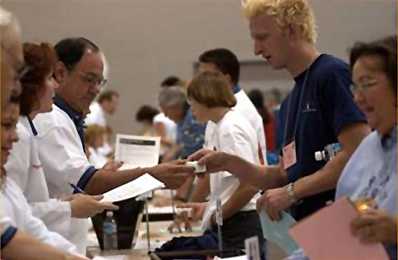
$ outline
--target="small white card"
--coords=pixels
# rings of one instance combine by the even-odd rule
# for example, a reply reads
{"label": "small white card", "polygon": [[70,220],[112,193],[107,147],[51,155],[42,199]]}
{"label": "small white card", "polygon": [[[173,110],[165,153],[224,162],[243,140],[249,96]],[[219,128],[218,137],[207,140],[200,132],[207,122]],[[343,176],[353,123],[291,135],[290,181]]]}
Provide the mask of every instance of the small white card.
{"label": "small white card", "polygon": [[249,260],[260,260],[260,254],[259,245],[259,241],[257,236],[255,236],[245,240],[245,247],[247,258]]}
{"label": "small white card", "polygon": [[206,172],[207,168],[206,170],[206,165],[199,165],[197,161],[188,161],[184,164],[187,166],[190,166],[194,168],[194,173],[201,173]]}
{"label": "small white card", "polygon": [[153,137],[141,136],[127,135],[117,134],[116,138],[115,153],[115,160],[124,162],[120,170],[131,169],[138,167],[151,167],[157,165],[159,160],[160,146],[160,137]]}

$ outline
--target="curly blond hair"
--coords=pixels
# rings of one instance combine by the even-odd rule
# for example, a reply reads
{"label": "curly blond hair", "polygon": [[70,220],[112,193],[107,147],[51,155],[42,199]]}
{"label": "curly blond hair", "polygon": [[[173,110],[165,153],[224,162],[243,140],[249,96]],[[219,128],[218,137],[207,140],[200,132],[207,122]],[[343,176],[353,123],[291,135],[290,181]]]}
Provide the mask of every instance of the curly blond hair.
{"label": "curly blond hair", "polygon": [[301,37],[311,43],[315,43],[317,39],[317,35],[316,28],[317,28],[313,11],[309,4],[306,0],[242,0],[243,13],[248,19],[265,14],[274,17],[281,30],[286,29],[289,25],[293,25],[300,29]]}

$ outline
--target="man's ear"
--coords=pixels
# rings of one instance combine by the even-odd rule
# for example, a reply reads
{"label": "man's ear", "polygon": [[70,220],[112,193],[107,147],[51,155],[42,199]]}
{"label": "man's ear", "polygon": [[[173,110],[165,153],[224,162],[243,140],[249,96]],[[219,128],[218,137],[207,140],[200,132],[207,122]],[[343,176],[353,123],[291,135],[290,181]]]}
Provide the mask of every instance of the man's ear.
{"label": "man's ear", "polygon": [[227,81],[232,87],[234,84],[230,75],[228,74],[223,74],[223,75]]}
{"label": "man's ear", "polygon": [[284,30],[284,34],[290,39],[297,39],[297,38],[299,35],[299,27],[297,25],[293,25],[291,24],[287,26],[286,27]]}
{"label": "man's ear", "polygon": [[63,83],[68,72],[68,71],[66,67],[63,62],[59,61],[55,64],[54,74],[55,80],[60,84],[62,84]]}

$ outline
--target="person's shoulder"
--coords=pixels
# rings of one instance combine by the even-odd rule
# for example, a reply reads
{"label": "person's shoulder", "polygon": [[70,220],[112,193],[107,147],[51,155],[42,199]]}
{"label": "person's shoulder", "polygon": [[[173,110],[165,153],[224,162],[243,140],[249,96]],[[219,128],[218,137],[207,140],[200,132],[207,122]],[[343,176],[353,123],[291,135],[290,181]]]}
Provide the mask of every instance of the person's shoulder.
{"label": "person's shoulder", "polygon": [[364,138],[360,144],[361,147],[361,145],[363,146],[374,145],[378,143],[380,143],[380,137],[377,132],[377,131],[374,130]]}
{"label": "person's shoulder", "polygon": [[224,133],[229,134],[238,133],[236,132],[246,133],[252,131],[253,128],[248,119],[248,118],[238,111],[234,109],[232,109],[227,113],[226,113],[224,117],[220,123],[219,127],[223,129]]}
{"label": "person's shoulder", "polygon": [[21,189],[18,185],[12,178],[7,177],[5,178],[4,187],[4,192],[5,192],[9,194],[13,194],[19,196],[23,196],[23,193]]}
{"label": "person's shoulder", "polygon": [[17,142],[21,141],[26,142],[31,139],[32,135],[30,130],[27,125],[28,123],[27,118],[21,116],[19,119],[16,127],[19,141]]}
{"label": "person's shoulder", "polygon": [[54,105],[52,106],[52,110],[51,112],[41,113],[37,115],[33,121],[34,124],[38,132],[39,137],[40,136],[44,135],[54,128],[65,126],[65,124],[71,120],[67,114],[61,109],[58,106]]}
{"label": "person's shoulder", "polygon": [[331,55],[327,54],[322,54],[318,59],[315,64],[313,68],[314,73],[319,77],[322,78],[328,78],[331,76],[350,76],[349,69],[349,67],[347,63],[341,59]]}

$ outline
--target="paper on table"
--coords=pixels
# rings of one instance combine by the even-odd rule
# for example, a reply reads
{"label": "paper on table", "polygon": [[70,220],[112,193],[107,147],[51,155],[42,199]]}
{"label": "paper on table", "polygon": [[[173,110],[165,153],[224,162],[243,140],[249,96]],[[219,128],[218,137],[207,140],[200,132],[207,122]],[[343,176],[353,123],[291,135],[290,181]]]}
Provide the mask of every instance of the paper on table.
{"label": "paper on table", "polygon": [[357,237],[353,236],[350,229],[350,223],[359,214],[347,197],[343,197],[331,205],[324,208],[303,220],[289,230],[291,235],[303,249],[306,255],[312,260],[334,260],[338,259],[351,260],[363,259],[382,260],[389,259],[383,247],[380,243],[376,244],[362,244]]}
{"label": "paper on table", "polygon": [[242,256],[229,257],[225,258],[221,258],[217,256],[214,257],[213,260],[247,260],[248,258],[248,256],[246,255],[240,255]]}
{"label": "paper on table", "polygon": [[117,134],[116,138],[115,153],[115,160],[125,162],[120,169],[122,170],[126,169],[130,169],[138,167],[150,167],[158,164],[159,159],[160,147],[160,137],[153,137],[141,136],[127,135]]}
{"label": "paper on table", "polygon": [[299,248],[295,241],[291,237],[288,232],[290,227],[291,227],[297,222],[287,213],[282,210],[282,217],[280,221],[273,221],[269,218],[267,213],[263,210],[259,213],[263,234],[265,239],[269,240],[275,243],[285,252],[289,255],[294,251]]}
{"label": "paper on table", "polygon": [[155,178],[148,174],[144,174],[138,178],[120,186],[107,192],[103,194],[103,198],[102,201],[115,202],[124,200],[138,196],[149,192],[158,189],[166,187],[164,184]]}
{"label": "paper on table", "polygon": [[91,260],[127,260],[128,258],[127,256],[123,255],[112,255],[110,256],[96,256]]}

